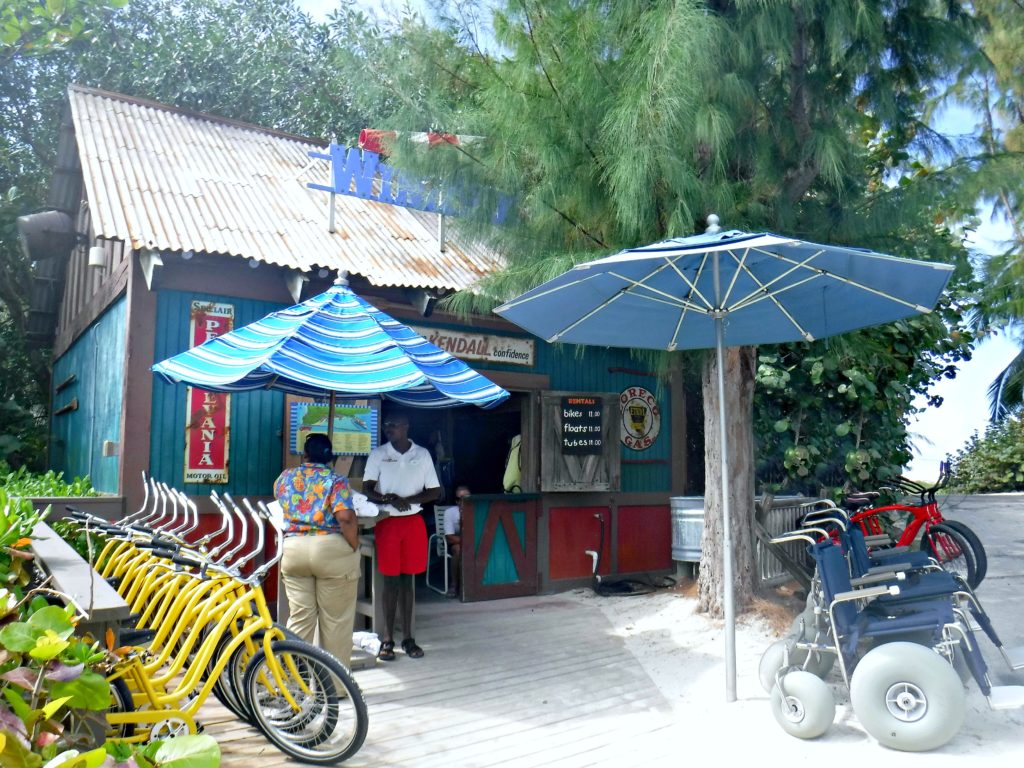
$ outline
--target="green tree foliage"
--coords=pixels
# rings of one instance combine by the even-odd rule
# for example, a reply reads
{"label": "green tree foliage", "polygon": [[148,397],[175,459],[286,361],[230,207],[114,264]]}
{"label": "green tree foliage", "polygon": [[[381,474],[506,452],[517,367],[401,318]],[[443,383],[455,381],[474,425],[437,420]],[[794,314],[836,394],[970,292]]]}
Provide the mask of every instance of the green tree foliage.
{"label": "green tree foliage", "polygon": [[[953,96],[968,105],[979,118],[976,128],[977,142],[969,148],[971,156],[986,159],[980,167],[979,196],[991,211],[995,223],[1008,231],[1006,242],[992,244],[993,252],[982,254],[983,290],[974,323],[980,332],[1002,330],[1024,345],[1024,242],[1024,181],[1024,56],[1020,42],[1024,37],[1024,6],[1016,0],[981,0],[972,4],[984,25],[981,37],[982,56],[976,58],[973,66],[966,68],[951,90]],[[1019,413],[1024,405],[1024,356],[1023,352],[993,380],[989,390],[990,416],[993,422],[1008,414]]]}
{"label": "green tree foliage", "polygon": [[[123,0],[66,0],[58,3],[35,0],[5,0],[0,6],[0,192],[0,458],[37,465],[43,461],[45,448],[47,363],[45,351],[26,349],[23,333],[27,314],[27,287],[30,266],[25,261],[18,242],[14,219],[42,205],[53,159],[58,113],[53,108],[46,79],[54,74],[52,63],[78,42],[89,39],[95,28],[95,23],[117,6],[123,5]],[[49,108],[49,121],[42,118]]]}
{"label": "green tree foliage", "polygon": [[36,464],[44,460],[48,367],[48,351],[26,349],[23,342],[30,271],[18,242],[15,218],[42,209],[53,174],[59,127],[68,84],[78,83],[253,123],[269,128],[324,139],[353,140],[362,124],[353,107],[351,79],[336,63],[340,43],[326,28],[298,10],[293,0],[131,0],[63,0],[57,3],[32,0],[5,0],[0,6],[0,349],[0,458],[23,459]]}
{"label": "green tree foliage", "polygon": [[5,309],[0,306],[0,464],[5,461],[38,469],[45,454],[47,428],[44,383],[47,379],[40,380],[37,373],[45,363],[37,355],[31,355],[25,348],[23,337]]}
{"label": "green tree foliage", "polygon": [[[916,396],[924,394],[935,379],[955,376],[954,363],[967,355],[960,341],[950,337],[943,324],[926,317],[916,317],[881,327],[870,334],[847,335],[816,345],[781,345],[773,352],[761,352],[757,377],[759,397],[756,407],[756,432],[759,443],[758,478],[773,490],[801,491],[810,495],[827,494],[832,489],[870,489],[898,475],[910,458],[906,420]],[[907,338],[921,338],[919,347],[908,345]]]}
{"label": "green tree foliage", "polygon": [[338,48],[326,25],[315,23],[290,0],[135,0],[113,17],[96,38],[96,44],[76,56],[74,76],[77,82],[184,108],[248,122],[268,128],[320,139],[354,140],[363,124],[352,106],[353,87],[346,72],[331,61]]}
{"label": "green tree foliage", "polygon": [[[706,214],[717,211],[726,227],[775,231],[958,265],[950,296],[933,315],[814,344],[762,349],[768,360],[756,402],[760,479],[792,489],[817,490],[817,485],[870,485],[897,473],[910,454],[905,424],[914,400],[939,375],[952,375],[975,337],[960,319],[970,309],[971,269],[955,227],[972,220],[977,181],[967,168],[930,164],[942,141],[923,124],[930,81],[952,73],[973,49],[974,22],[955,5],[892,1],[866,10],[861,3],[777,2],[678,3],[508,2],[493,18],[493,43],[477,31],[483,20],[466,5],[447,5],[447,37],[408,18],[372,36],[361,81],[390,95],[396,110],[390,128],[445,131],[481,137],[475,142],[423,152],[421,145],[396,141],[391,151],[399,165],[455,189],[472,188],[465,231],[489,239],[508,257],[509,269],[486,280],[480,291],[455,297],[454,307],[483,310],[578,263],[620,248],[701,230]],[[505,194],[516,201],[506,226],[494,230],[491,216]],[[846,373],[866,381],[829,398],[823,391],[850,383]],[[777,368],[788,376],[784,387],[769,387]],[[816,374],[805,360],[821,362],[828,374]],[[805,452],[815,460],[784,461]],[[401,66],[380,67],[395,58]]]}
{"label": "green tree foliage", "polygon": [[[465,233],[486,238],[506,256],[509,268],[451,302],[456,308],[485,310],[580,261],[630,246],[702,230],[707,213],[718,212],[725,228],[770,229],[803,238],[958,264],[950,301],[931,317],[805,346],[763,350],[782,382],[778,391],[755,396],[764,465],[775,481],[804,484],[808,478],[869,485],[897,471],[908,454],[905,424],[913,395],[968,352],[971,336],[959,325],[972,272],[954,227],[973,216],[972,168],[938,167],[929,161],[936,140],[923,122],[930,84],[955,75],[975,51],[975,23],[962,4],[903,0],[870,3],[824,0],[748,0],[700,2],[511,1],[497,4],[487,36],[471,4],[441,4],[448,39],[408,18],[377,37],[360,81],[391,94],[397,110],[389,127],[409,131],[433,129],[480,138],[426,152],[410,142],[396,141],[389,151],[408,172],[442,186],[448,199],[468,199],[460,225]],[[701,571],[701,604],[716,612],[718,558],[711,556]],[[708,519],[720,516],[717,472],[707,472]],[[749,520],[734,541],[742,580],[750,547]],[[727,408],[738,436],[753,429],[753,414]],[[515,201],[502,226],[494,228],[493,214],[504,198]],[[738,461],[730,485],[744,490],[754,484]],[[843,395],[829,398],[818,389],[842,385]],[[820,374],[802,364],[805,358],[823,362]],[[800,415],[812,407],[824,408],[811,420]],[[735,376],[756,375],[741,364]],[[956,330],[951,342],[943,321]],[[809,461],[793,461],[806,449]],[[729,390],[745,389],[738,379]]]}
{"label": "green tree foliage", "polygon": [[963,447],[947,459],[951,464],[950,490],[962,493],[986,493],[1024,490],[1024,422],[1018,417],[1010,416],[988,427],[983,436],[975,432]]}
{"label": "green tree foliage", "polygon": [[127,0],[62,0],[58,2],[48,2],[44,0],[5,0],[0,10],[0,65],[8,63],[17,56],[47,53],[89,35],[89,17],[97,10],[123,6]]}

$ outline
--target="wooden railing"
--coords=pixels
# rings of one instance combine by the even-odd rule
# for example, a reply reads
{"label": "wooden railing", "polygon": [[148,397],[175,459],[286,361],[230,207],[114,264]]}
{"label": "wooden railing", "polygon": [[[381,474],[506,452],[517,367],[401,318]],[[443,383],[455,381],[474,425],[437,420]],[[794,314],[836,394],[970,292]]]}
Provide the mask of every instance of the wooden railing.
{"label": "wooden railing", "polygon": [[129,616],[129,606],[113,588],[69,545],[45,523],[41,522],[34,528],[32,548],[37,563],[50,579],[48,586],[64,594],[87,618],[78,625],[79,633],[87,632],[102,643],[108,628],[116,634]]}

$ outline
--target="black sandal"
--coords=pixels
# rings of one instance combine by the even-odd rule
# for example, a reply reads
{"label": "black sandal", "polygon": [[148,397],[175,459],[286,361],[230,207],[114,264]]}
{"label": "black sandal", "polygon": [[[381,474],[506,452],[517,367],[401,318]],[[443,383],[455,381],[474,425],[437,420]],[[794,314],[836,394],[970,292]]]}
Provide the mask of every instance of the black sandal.
{"label": "black sandal", "polygon": [[392,661],[396,660],[396,655],[394,649],[394,641],[382,641],[378,655],[378,659],[385,661]]}
{"label": "black sandal", "polygon": [[421,658],[424,656],[424,652],[415,642],[414,638],[406,638],[401,645],[403,651],[411,658]]}

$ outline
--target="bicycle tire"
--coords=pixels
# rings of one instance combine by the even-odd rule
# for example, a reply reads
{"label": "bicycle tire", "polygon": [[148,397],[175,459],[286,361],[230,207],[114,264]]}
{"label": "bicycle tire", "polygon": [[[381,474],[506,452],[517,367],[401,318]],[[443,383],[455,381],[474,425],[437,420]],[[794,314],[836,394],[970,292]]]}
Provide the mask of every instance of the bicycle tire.
{"label": "bicycle tire", "polygon": [[[248,647],[243,643],[234,650],[227,664],[213,684],[212,691],[215,696],[228,710],[247,723],[254,724],[253,715],[244,693],[244,675],[252,656],[248,655]],[[226,634],[220,639],[216,650],[202,676],[204,681],[209,675],[211,670],[224,653],[226,647],[234,638],[234,634]],[[297,635],[281,625],[275,624],[275,628],[281,632],[287,639],[300,640]],[[253,642],[259,643],[263,638],[266,631],[260,630],[252,636]]]}
{"label": "bicycle tire", "polygon": [[961,577],[973,589],[976,585],[976,567],[971,546],[963,535],[945,523],[936,523],[927,528],[922,537],[921,548],[937,561],[943,569]]}
{"label": "bicycle tire", "polygon": [[972,549],[975,561],[976,572],[975,579],[977,584],[981,583],[987,574],[988,561],[987,560],[987,554],[980,539],[974,531],[965,524],[956,520],[944,520],[943,522],[950,527],[959,532],[966,538]]}
{"label": "bicycle tire", "polygon": [[[129,714],[135,711],[133,695],[125,679],[119,678],[107,679],[111,689],[112,704],[108,712]],[[114,738],[125,739],[132,737],[135,733],[137,724],[133,723],[122,723],[115,729],[111,728],[111,734]]]}
{"label": "bicycle tire", "polygon": [[254,655],[245,672],[244,690],[255,724],[278,749],[298,761],[319,765],[335,765],[351,757],[361,748],[368,730],[368,714],[361,690],[345,667],[335,657],[323,650],[302,641],[286,640],[272,643],[272,657],[299,709],[294,709],[276,688],[271,665],[263,648]]}
{"label": "bicycle tire", "polygon": [[[244,669],[248,660],[244,654],[246,649],[244,644],[234,650],[228,663],[212,684],[212,693],[220,702],[224,706],[237,717],[246,722],[252,724],[251,714],[245,704],[237,684],[244,675]],[[203,674],[204,679],[208,677],[212,668],[222,656],[228,643],[230,643],[234,636],[226,633],[219,641],[215,652]],[[240,666],[242,670],[240,674],[238,670]]]}

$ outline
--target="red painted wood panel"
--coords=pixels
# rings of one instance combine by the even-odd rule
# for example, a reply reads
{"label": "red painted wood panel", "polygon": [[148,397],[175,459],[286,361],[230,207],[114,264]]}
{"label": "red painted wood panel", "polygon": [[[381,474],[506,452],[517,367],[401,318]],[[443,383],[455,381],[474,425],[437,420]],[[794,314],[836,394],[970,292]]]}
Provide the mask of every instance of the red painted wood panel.
{"label": "red painted wood panel", "polygon": [[604,543],[599,570],[602,575],[611,573],[611,513],[608,507],[558,507],[549,509],[549,575],[551,580],[585,578],[592,576],[592,559],[585,550],[598,550],[601,538],[601,521],[604,521]]}
{"label": "red painted wood panel", "polygon": [[671,553],[671,519],[669,506],[623,506],[618,508],[617,517],[618,547],[618,571],[623,574],[667,569],[673,568]]}

